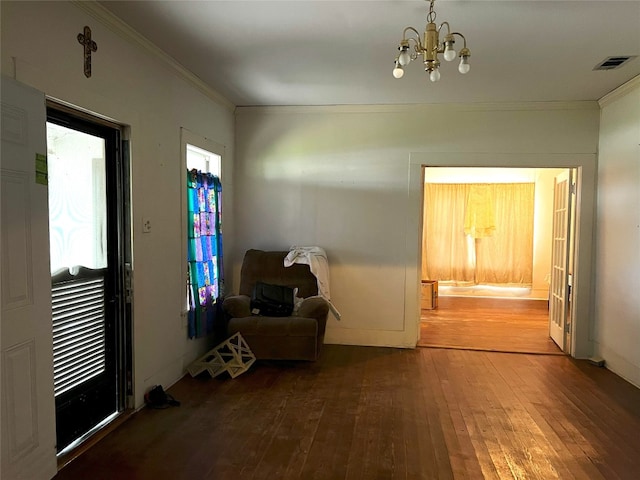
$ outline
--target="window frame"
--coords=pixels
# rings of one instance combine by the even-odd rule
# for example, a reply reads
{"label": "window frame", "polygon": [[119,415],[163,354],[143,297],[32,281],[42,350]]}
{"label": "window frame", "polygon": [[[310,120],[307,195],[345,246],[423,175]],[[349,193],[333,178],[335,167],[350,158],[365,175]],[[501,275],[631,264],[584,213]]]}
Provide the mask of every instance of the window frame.
{"label": "window frame", "polygon": [[[220,157],[220,177],[221,183],[224,176],[226,147],[219,143],[196,134],[184,128],[181,128],[180,136],[181,144],[180,148],[181,156],[181,171],[180,175],[181,181],[181,255],[182,260],[181,264],[181,282],[184,296],[181,311],[182,327],[186,329],[188,325],[188,301],[187,297],[188,281],[187,252],[187,240],[186,236],[187,226],[187,189],[186,185],[187,179],[187,149],[189,145],[211,153]],[[225,214],[222,209],[223,223]]]}

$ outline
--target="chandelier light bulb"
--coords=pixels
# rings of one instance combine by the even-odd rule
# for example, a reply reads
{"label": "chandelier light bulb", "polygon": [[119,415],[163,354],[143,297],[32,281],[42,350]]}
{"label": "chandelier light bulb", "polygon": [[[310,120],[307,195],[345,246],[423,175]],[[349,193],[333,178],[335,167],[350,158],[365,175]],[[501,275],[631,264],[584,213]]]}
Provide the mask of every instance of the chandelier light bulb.
{"label": "chandelier light bulb", "polygon": [[444,56],[443,54],[445,61],[450,61],[454,60],[456,56],[456,52],[453,48],[450,42],[447,42],[445,45]]}
{"label": "chandelier light bulb", "polygon": [[469,58],[468,56],[462,56],[461,59],[458,69],[461,74],[465,74],[469,72],[470,69]]}
{"label": "chandelier light bulb", "polygon": [[398,62],[401,66],[405,66],[409,64],[411,60],[411,59],[410,55],[408,51],[408,47],[401,47],[401,52],[398,57]]}
{"label": "chandelier light bulb", "polygon": [[440,74],[439,69],[435,69],[430,72],[429,77],[431,81],[432,82],[436,82],[440,80]]}
{"label": "chandelier light bulb", "polygon": [[404,70],[401,66],[397,65],[393,70],[393,76],[397,79],[398,79],[402,78],[404,74]]}
{"label": "chandelier light bulb", "polygon": [[454,48],[453,47],[453,40],[446,40],[444,43],[444,59],[448,62],[449,62],[455,58],[456,58],[456,52]]}

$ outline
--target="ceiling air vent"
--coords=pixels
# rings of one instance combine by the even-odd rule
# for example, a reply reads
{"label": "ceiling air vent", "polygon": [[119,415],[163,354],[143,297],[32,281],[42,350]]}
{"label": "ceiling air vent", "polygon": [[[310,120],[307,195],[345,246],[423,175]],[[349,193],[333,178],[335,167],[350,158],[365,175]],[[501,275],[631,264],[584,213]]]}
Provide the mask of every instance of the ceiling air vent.
{"label": "ceiling air vent", "polygon": [[612,56],[614,57],[609,57],[604,60],[595,66],[592,70],[611,70],[619,68],[633,59],[637,56]]}

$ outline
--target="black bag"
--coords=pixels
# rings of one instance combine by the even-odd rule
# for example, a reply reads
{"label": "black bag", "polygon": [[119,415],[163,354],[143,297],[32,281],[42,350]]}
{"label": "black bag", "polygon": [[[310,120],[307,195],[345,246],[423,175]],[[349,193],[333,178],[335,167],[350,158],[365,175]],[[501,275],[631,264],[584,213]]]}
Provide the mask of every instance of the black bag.
{"label": "black bag", "polygon": [[145,402],[150,408],[161,409],[167,408],[171,406],[179,406],[180,402],[174,399],[171,395],[164,391],[163,387],[160,385],[154,385],[144,396]]}
{"label": "black bag", "polygon": [[253,289],[250,305],[252,313],[267,316],[284,317],[292,314],[294,306],[294,290],[286,286],[268,284],[261,282],[256,282]]}

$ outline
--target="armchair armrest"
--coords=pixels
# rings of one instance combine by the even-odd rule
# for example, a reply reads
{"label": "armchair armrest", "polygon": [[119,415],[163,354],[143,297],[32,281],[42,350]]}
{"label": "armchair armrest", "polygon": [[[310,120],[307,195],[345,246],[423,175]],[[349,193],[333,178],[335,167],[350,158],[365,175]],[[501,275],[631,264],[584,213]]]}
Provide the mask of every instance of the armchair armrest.
{"label": "armchair armrest", "polygon": [[233,295],[225,298],[223,302],[223,310],[232,318],[242,318],[247,317],[251,315],[250,301],[250,297],[246,295]]}
{"label": "armchair armrest", "polygon": [[318,327],[318,350],[323,342],[329,310],[329,302],[321,296],[312,296],[314,297],[309,297],[303,300],[298,310],[297,315],[301,317],[313,318],[317,321]]}
{"label": "armchair armrest", "polygon": [[298,310],[297,315],[301,317],[312,318],[319,320],[326,320],[329,310],[328,302],[323,298],[319,296],[315,296],[313,297],[309,297],[303,300]]}

